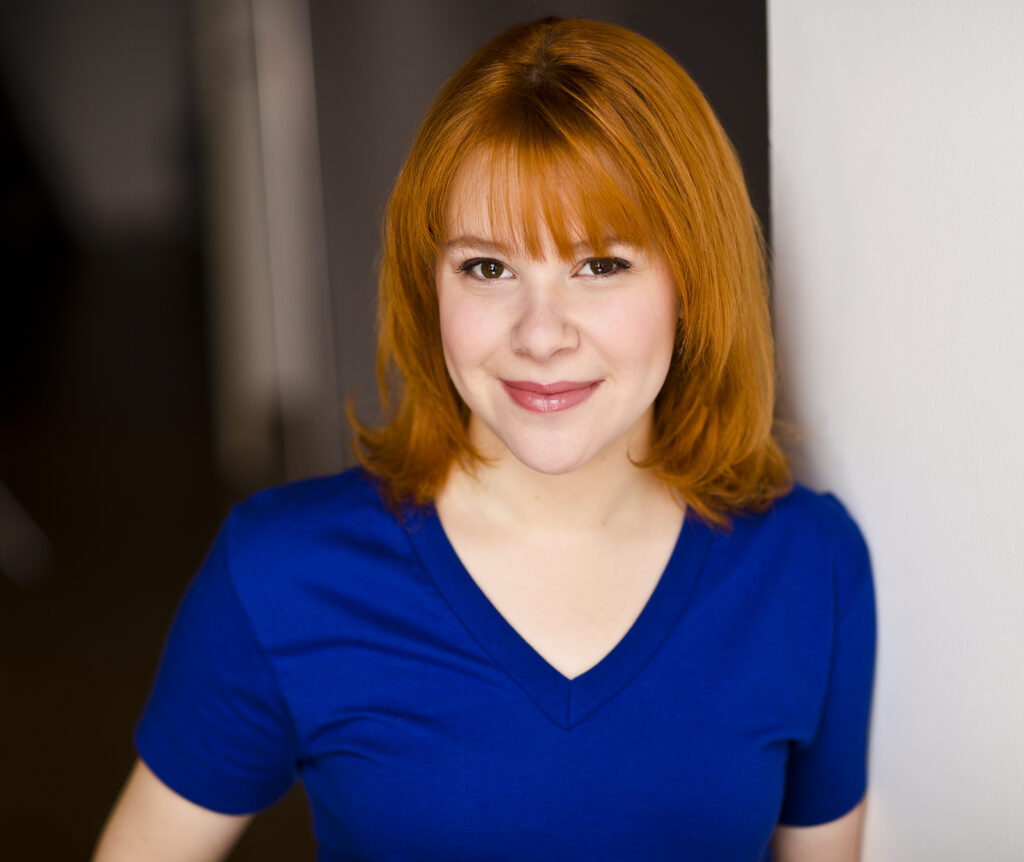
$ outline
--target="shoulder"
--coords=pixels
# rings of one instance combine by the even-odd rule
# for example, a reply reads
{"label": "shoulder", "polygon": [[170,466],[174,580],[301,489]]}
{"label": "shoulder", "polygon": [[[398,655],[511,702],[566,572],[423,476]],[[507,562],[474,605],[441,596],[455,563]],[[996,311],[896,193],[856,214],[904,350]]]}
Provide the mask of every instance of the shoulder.
{"label": "shoulder", "polygon": [[324,583],[338,583],[343,576],[365,569],[380,559],[409,556],[410,547],[400,518],[384,504],[375,479],[359,468],[336,475],[302,481],[262,491],[234,507],[217,542],[223,547],[230,579],[245,604],[251,608],[257,604],[268,607],[299,589],[315,590]]}
{"label": "shoulder", "polygon": [[857,523],[842,502],[831,492],[819,493],[799,484],[788,496],[778,502],[779,515],[792,523],[791,529],[797,529],[803,543],[812,545],[820,556],[828,561],[833,578],[837,604],[841,607],[848,605],[871,584],[870,558],[867,543]]}
{"label": "shoulder", "polygon": [[846,508],[834,494],[827,492],[818,492],[798,483],[788,494],[777,499],[770,508],[762,512],[740,514],[734,518],[732,531],[739,543],[754,542],[761,544],[784,545],[796,550],[828,554],[846,554],[867,551],[860,529]]}
{"label": "shoulder", "polygon": [[375,478],[360,468],[353,468],[337,474],[298,481],[260,491],[234,507],[231,515],[240,520],[273,521],[280,524],[296,520],[305,523],[310,517],[325,516],[335,517],[339,512],[358,510],[361,514],[384,509]]}
{"label": "shoulder", "polygon": [[297,544],[320,539],[327,533],[335,537],[357,534],[363,536],[377,532],[392,533],[399,525],[396,517],[385,505],[378,491],[376,480],[360,468],[355,468],[336,475],[305,480],[261,491],[233,508],[226,524],[232,554],[247,552],[272,553],[280,547],[293,552]]}
{"label": "shoulder", "polygon": [[810,597],[816,594],[821,601],[832,602],[837,610],[850,606],[871,584],[870,560],[867,544],[854,518],[834,494],[819,492],[798,484],[790,493],[776,500],[772,506],[763,512],[743,514],[734,517],[731,531],[715,537],[716,552],[744,570],[754,573],[761,583],[768,582],[790,593]]}

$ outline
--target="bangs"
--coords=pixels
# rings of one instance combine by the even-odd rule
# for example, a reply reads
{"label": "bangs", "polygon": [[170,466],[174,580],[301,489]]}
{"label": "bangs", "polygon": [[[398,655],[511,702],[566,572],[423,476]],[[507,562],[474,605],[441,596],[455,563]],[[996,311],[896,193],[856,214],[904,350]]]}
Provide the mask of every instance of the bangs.
{"label": "bangs", "polygon": [[607,255],[609,242],[616,239],[642,248],[658,244],[655,239],[660,233],[650,219],[654,208],[641,206],[637,189],[621,166],[602,150],[546,137],[526,136],[519,130],[518,140],[490,141],[473,146],[457,171],[452,194],[439,235],[449,238],[467,228],[466,212],[485,213],[489,224],[475,226],[488,231],[488,240],[516,255],[539,260],[550,247],[564,260],[571,260],[579,254],[579,245],[585,242],[591,254]]}

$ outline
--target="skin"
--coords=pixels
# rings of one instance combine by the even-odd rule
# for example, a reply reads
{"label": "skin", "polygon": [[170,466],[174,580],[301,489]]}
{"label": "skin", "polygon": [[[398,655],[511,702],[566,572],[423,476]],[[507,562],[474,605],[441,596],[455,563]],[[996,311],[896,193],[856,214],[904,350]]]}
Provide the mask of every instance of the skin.
{"label": "skin", "polygon": [[772,842],[772,857],[775,862],[857,862],[860,858],[861,837],[866,803],[862,800],[857,806],[845,815],[828,823],[807,827],[780,826],[776,828]]}
{"label": "skin", "polygon": [[[469,572],[502,615],[557,670],[570,679],[597,663],[624,635],[646,603],[668,559],[685,513],[663,484],[633,463],[648,453],[654,401],[668,371],[679,304],[671,274],[656,254],[614,240],[600,261],[582,244],[569,261],[558,258],[549,245],[538,259],[517,256],[494,241],[487,219],[487,201],[471,191],[486,187],[470,163],[453,192],[452,237],[439,252],[436,275],[445,359],[454,384],[471,410],[470,436],[489,463],[471,474],[454,465],[436,502],[445,530]],[[94,858],[97,862],[211,862],[225,858],[252,818],[223,815],[195,805],[165,786],[141,761],[135,767],[103,833]],[[857,862],[864,803],[841,818],[813,827],[778,827],[771,842],[775,862]],[[529,412],[511,398],[502,381],[600,381],[588,399],[570,409],[548,413]]]}
{"label": "skin", "polygon": [[192,803],[169,788],[140,760],[136,763],[104,829],[93,858],[95,862],[214,862],[225,859],[251,820],[251,816],[234,816],[217,813]]}
{"label": "skin", "polygon": [[[512,455],[521,465],[542,475],[566,477],[626,442],[640,454],[647,446],[653,402],[664,381],[671,359],[678,303],[674,282],[658,259],[623,243],[612,242],[607,257],[595,258],[581,245],[576,259],[562,262],[549,251],[540,261],[514,257],[485,239],[457,240],[445,250],[438,267],[437,282],[445,357],[451,379],[472,413],[470,437],[489,452]],[[539,415],[524,409],[510,398],[501,381],[596,382],[598,386],[584,403],[564,411]],[[484,265],[501,272],[501,278],[485,278],[477,274]],[[594,268],[612,270],[606,274],[594,274]],[[470,271],[459,268],[480,260]]]}

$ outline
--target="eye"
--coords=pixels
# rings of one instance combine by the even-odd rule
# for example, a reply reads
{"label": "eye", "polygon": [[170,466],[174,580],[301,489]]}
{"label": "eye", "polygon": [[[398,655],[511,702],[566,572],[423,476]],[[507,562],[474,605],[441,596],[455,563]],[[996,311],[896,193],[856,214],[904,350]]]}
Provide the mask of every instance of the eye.
{"label": "eye", "polygon": [[617,272],[629,269],[631,265],[626,261],[618,258],[610,257],[601,257],[599,258],[591,258],[585,261],[580,269],[580,274],[599,277],[611,275]]}
{"label": "eye", "polygon": [[458,267],[457,271],[467,273],[480,280],[496,280],[512,278],[513,274],[501,261],[491,259],[474,258],[465,262]]}

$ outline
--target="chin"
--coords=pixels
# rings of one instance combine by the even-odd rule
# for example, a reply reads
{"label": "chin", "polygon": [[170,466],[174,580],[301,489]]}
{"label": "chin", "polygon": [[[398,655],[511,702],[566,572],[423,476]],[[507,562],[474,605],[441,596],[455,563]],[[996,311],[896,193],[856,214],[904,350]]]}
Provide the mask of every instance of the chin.
{"label": "chin", "polygon": [[507,447],[518,462],[532,471],[546,475],[557,476],[570,474],[593,462],[600,453],[584,447],[560,446],[517,446],[513,444]]}
{"label": "chin", "polygon": [[517,458],[521,464],[534,472],[553,477],[572,474],[587,464],[588,460],[559,461],[555,462],[550,459],[544,460],[532,460]]}

